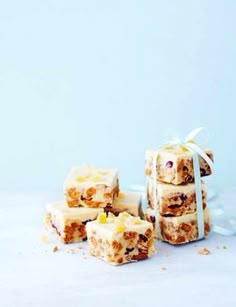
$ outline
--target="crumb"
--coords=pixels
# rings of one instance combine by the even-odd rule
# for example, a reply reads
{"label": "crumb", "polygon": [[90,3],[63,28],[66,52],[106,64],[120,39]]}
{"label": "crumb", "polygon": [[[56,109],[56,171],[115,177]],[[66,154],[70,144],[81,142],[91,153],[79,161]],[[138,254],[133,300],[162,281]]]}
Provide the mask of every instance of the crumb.
{"label": "crumb", "polygon": [[83,249],[83,247],[81,246],[76,247],[79,249]]}
{"label": "crumb", "polygon": [[161,266],[161,270],[167,270],[167,268],[163,266]]}
{"label": "crumb", "polygon": [[195,247],[197,247],[197,244],[192,245]]}
{"label": "crumb", "polygon": [[48,243],[49,239],[47,235],[46,234],[42,234],[40,238],[41,243]]}
{"label": "crumb", "polygon": [[57,252],[59,249],[57,245],[53,245],[52,250],[53,252]]}
{"label": "crumb", "polygon": [[227,246],[223,245],[222,248],[223,249],[227,249]]}
{"label": "crumb", "polygon": [[210,250],[206,248],[201,248],[203,249],[199,249],[198,252],[198,253],[202,255],[206,255],[210,254]]}
{"label": "crumb", "polygon": [[65,249],[66,253],[73,254],[75,253],[75,250],[73,249],[66,249],[66,251]]}

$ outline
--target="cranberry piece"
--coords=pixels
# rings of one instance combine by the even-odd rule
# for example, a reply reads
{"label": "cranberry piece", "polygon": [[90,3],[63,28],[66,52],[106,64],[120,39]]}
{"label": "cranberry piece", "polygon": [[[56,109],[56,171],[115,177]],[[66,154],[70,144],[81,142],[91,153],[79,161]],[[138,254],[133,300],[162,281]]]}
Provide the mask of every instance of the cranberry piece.
{"label": "cranberry piece", "polygon": [[155,216],[150,216],[150,220],[153,224],[154,222],[155,224],[156,220]]}
{"label": "cranberry piece", "polygon": [[134,250],[134,248],[126,248],[126,250],[125,254],[128,254]]}
{"label": "cranberry piece", "polygon": [[143,234],[139,234],[139,237],[142,241],[147,242],[148,240],[148,238],[144,235]]}
{"label": "cranberry piece", "polygon": [[172,168],[173,166],[173,162],[171,161],[167,161],[166,166],[168,168]]}
{"label": "cranberry piece", "polygon": [[186,194],[182,193],[180,196],[180,197],[182,201],[182,202],[186,201],[188,197],[187,196]]}
{"label": "cranberry piece", "polygon": [[200,170],[201,176],[205,176],[206,174],[206,170],[202,168],[200,168]]}

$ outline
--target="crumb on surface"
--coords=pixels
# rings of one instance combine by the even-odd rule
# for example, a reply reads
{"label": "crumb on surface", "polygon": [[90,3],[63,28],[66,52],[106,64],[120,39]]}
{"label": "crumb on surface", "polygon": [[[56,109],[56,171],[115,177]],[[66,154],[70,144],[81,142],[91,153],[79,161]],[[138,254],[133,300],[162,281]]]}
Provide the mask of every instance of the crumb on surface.
{"label": "crumb on surface", "polygon": [[52,250],[53,252],[57,252],[59,249],[57,245],[53,245]]}
{"label": "crumb on surface", "polygon": [[70,254],[74,254],[75,252],[75,250],[71,248],[70,249],[66,249],[65,252]]}
{"label": "crumb on surface", "polygon": [[204,255],[209,255],[210,254],[210,250],[206,248],[201,248],[203,249],[199,249],[198,252],[199,254]]}
{"label": "crumb on surface", "polygon": [[48,243],[49,239],[47,235],[43,233],[40,238],[40,241],[43,243]]}
{"label": "crumb on surface", "polygon": [[161,270],[166,270],[168,269],[164,266],[161,266]]}
{"label": "crumb on surface", "polygon": [[227,249],[227,246],[223,245],[222,248],[223,249]]}

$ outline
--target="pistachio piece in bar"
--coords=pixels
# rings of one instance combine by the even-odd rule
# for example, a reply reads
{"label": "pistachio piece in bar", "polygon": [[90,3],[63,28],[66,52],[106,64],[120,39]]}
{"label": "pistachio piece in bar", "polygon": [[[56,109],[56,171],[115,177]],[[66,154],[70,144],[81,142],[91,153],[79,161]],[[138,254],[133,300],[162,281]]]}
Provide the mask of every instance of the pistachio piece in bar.
{"label": "pistachio piece in bar", "polygon": [[107,218],[105,213],[99,215],[97,220],[87,223],[86,227],[90,254],[99,258],[113,265],[117,265],[140,260],[146,259],[155,253],[153,234],[153,224],[142,220],[138,217],[134,217],[125,212],[119,214],[117,217],[110,213],[109,213]]}
{"label": "pistachio piece in bar", "polygon": [[[180,216],[180,215],[192,213],[196,212],[197,205],[196,203],[195,184],[191,183],[184,185],[174,185],[166,183],[159,181],[158,180],[156,185],[157,191],[157,205],[160,214],[165,215]],[[153,179],[148,177],[147,186],[147,195],[148,203],[151,208],[154,208],[153,189],[154,189],[153,184]],[[202,190],[202,197],[203,209],[207,206],[207,191],[205,183],[202,180],[201,184]]]}
{"label": "pistachio piece in bar", "polygon": [[[187,150],[183,147],[181,145],[172,147],[162,148],[158,151],[156,166],[157,179],[164,182],[171,183],[176,185],[184,183],[190,183],[194,182],[193,160],[191,152]],[[146,150],[145,167],[145,171],[146,175],[152,177],[152,173],[153,157],[155,154],[155,150]],[[201,177],[209,175],[213,172],[208,164],[203,158],[199,156],[200,168]],[[204,149],[202,148],[209,158],[213,161],[213,152],[209,149]]]}
{"label": "pistachio piece in bar", "polygon": [[82,166],[80,167],[76,167],[71,170],[65,181],[64,186],[64,193],[69,207],[78,207],[80,206],[92,208],[111,207],[114,199],[119,193],[118,173],[116,169],[98,169],[91,166]]}
{"label": "pistachio piece in bar", "polygon": [[[186,243],[192,241],[198,240],[198,231],[197,216],[197,212],[190,214],[188,214],[176,217],[171,217],[159,216],[159,223],[163,241],[176,245],[177,244],[181,244]],[[210,231],[210,216],[209,209],[205,207],[204,212],[204,233],[206,237]],[[148,208],[145,213],[146,220],[152,222],[154,227],[156,227],[156,222],[154,210],[150,208]],[[157,238],[157,233],[155,230],[155,235]]]}
{"label": "pistachio piece in bar", "polygon": [[66,201],[59,201],[55,202],[47,203],[46,208],[45,225],[48,230],[55,233],[63,243],[73,243],[83,241],[87,239],[86,230],[85,226],[88,221],[92,221],[96,219],[99,213],[103,212],[103,208],[82,208],[84,207],[76,208],[68,208]]}
{"label": "pistachio piece in bar", "polygon": [[110,212],[117,216],[118,214],[122,212],[126,212],[132,215],[133,216],[139,216],[143,219],[142,202],[142,196],[140,193],[134,192],[119,192],[119,196],[114,200],[112,208],[110,208],[106,209],[106,212]]}

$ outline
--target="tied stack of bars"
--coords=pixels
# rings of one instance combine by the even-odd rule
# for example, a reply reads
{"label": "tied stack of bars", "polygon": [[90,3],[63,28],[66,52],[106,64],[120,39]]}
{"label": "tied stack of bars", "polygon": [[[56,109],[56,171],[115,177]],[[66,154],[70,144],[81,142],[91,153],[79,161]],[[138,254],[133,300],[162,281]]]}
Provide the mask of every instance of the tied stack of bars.
{"label": "tied stack of bars", "polygon": [[133,192],[119,192],[118,170],[114,169],[100,169],[90,166],[81,166],[72,169],[66,179],[64,185],[64,190],[65,200],[48,203],[46,207],[45,225],[48,230],[56,234],[63,243],[74,243],[88,240],[90,254],[100,258],[111,264],[116,265],[148,258],[155,253],[153,234],[154,236],[154,229],[152,223],[141,219],[143,215],[141,203],[141,194]]}
{"label": "tied stack of bars", "polygon": [[[147,176],[147,195],[148,207],[145,213],[145,217],[147,221],[152,222],[155,229],[155,236],[159,239],[175,245],[197,240],[207,236],[210,230],[210,214],[207,205],[207,191],[205,182],[201,179],[195,181],[193,156],[192,152],[181,145],[175,145],[173,146],[165,146],[156,151],[154,150],[149,150],[146,152],[145,167],[145,172]],[[200,177],[209,176],[212,172],[211,168],[202,156],[198,155],[200,171]],[[199,237],[198,209],[199,203],[202,207],[202,237]],[[201,149],[213,163],[213,153],[210,149],[206,149]],[[195,190],[198,183],[201,198],[198,204]]]}

